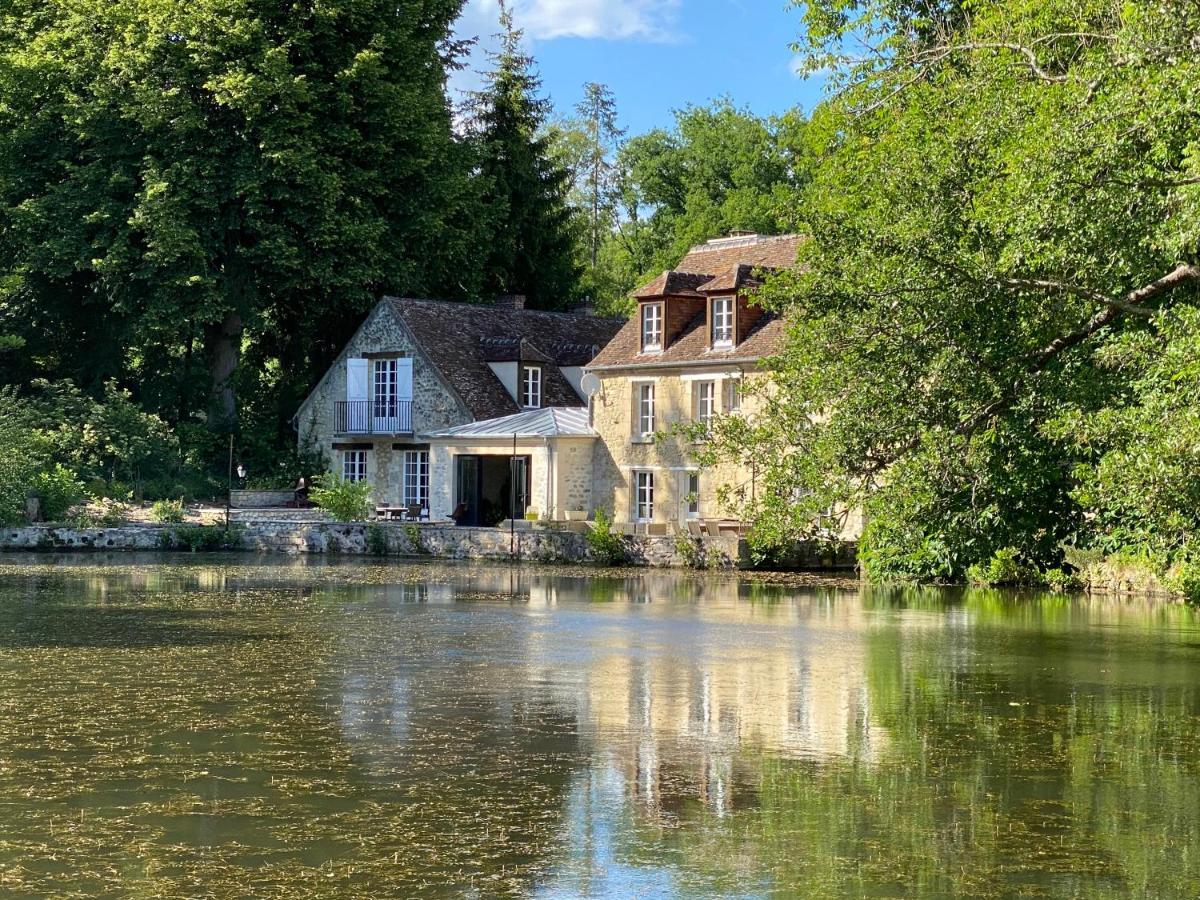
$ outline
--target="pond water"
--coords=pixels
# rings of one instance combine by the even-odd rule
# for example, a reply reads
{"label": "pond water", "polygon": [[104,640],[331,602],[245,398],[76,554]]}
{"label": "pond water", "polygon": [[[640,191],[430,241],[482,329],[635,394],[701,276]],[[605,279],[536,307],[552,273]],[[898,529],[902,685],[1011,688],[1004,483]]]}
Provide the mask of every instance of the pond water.
{"label": "pond water", "polygon": [[0,895],[15,896],[535,897],[1200,896],[1200,622],[1192,609],[1174,605],[979,591],[905,590],[658,572],[600,574],[583,570],[230,558],[0,558]]}

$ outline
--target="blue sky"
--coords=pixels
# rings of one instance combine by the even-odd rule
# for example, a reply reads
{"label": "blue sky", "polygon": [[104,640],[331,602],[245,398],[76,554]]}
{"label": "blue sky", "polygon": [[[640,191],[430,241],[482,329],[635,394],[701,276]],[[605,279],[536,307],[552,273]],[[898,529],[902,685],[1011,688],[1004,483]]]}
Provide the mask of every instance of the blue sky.
{"label": "blue sky", "polygon": [[[795,57],[789,47],[801,27],[800,10],[786,7],[786,0],[514,0],[513,11],[517,26],[523,29],[545,87],[560,114],[569,114],[587,80],[605,83],[614,90],[622,126],[633,135],[671,122],[671,111],[689,103],[700,104],[723,95],[761,115],[781,112],[798,105],[810,110],[822,96],[820,80],[799,78],[794,71]],[[483,45],[489,43],[497,26],[497,0],[469,0],[458,28],[460,36],[479,36]],[[451,89],[473,86],[478,77],[468,73],[453,78]],[[473,65],[484,68],[487,59],[477,50]]]}

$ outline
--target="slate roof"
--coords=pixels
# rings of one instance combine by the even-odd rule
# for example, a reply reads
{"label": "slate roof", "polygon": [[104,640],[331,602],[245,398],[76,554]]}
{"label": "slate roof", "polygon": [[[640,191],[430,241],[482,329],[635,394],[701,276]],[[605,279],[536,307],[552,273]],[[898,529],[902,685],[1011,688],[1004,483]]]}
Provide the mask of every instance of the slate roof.
{"label": "slate roof", "polygon": [[431,434],[430,438],[468,438],[511,437],[515,435],[519,438],[570,436],[595,436],[596,432],[589,425],[588,410],[580,408],[544,408],[535,410],[529,410],[507,416],[466,424]]}
{"label": "slate roof", "polygon": [[622,325],[620,319],[573,313],[563,313],[495,307],[455,302],[387,297],[398,319],[406,326],[428,360],[461,399],[476,420],[492,419],[522,411],[487,363],[520,359],[548,363],[543,371],[543,401],[547,407],[580,407],[584,403],[558,367],[581,365],[614,337]]}
{"label": "slate roof", "polygon": [[[794,267],[803,235],[770,236],[747,235],[714,240],[692,248],[679,264],[633,294],[635,298],[670,296],[701,297],[708,293],[741,289],[759,269]],[[764,312],[735,347],[717,350],[709,349],[705,313],[700,313],[687,323],[662,352],[641,354],[640,324],[635,315],[589,364],[588,369],[622,368],[682,363],[717,363],[733,360],[751,360],[773,355],[782,346],[784,323],[775,313]]]}

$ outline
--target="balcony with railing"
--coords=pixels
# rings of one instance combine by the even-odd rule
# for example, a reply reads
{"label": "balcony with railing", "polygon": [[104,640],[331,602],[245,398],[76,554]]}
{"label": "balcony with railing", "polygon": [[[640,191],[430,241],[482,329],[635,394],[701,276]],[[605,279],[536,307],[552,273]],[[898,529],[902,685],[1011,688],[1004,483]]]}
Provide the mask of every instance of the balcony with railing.
{"label": "balcony with railing", "polygon": [[412,400],[383,400],[335,401],[336,424],[335,429],[337,434],[352,435],[389,435],[412,434]]}

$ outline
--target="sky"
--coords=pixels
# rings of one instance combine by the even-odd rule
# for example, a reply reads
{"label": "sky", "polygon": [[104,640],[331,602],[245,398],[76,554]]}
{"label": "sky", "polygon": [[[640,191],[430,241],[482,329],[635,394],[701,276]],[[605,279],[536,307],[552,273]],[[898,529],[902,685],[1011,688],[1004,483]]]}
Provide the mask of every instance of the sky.
{"label": "sky", "polygon": [[[614,92],[621,126],[631,135],[672,123],[672,110],[725,96],[761,115],[780,113],[799,105],[808,111],[821,99],[821,80],[803,78],[795,73],[796,57],[790,48],[802,25],[800,9],[787,7],[787,0],[514,0],[512,7],[516,26],[525,32],[527,48],[534,56],[544,87],[559,115],[569,115],[582,95],[582,84],[591,81],[607,84]],[[471,61],[474,70],[488,67],[484,48],[494,45],[493,35],[498,29],[498,0],[469,0],[457,27],[458,37],[476,36],[481,39]],[[455,92],[478,86],[478,75],[470,70],[453,77],[450,85],[454,101],[462,98]]]}

